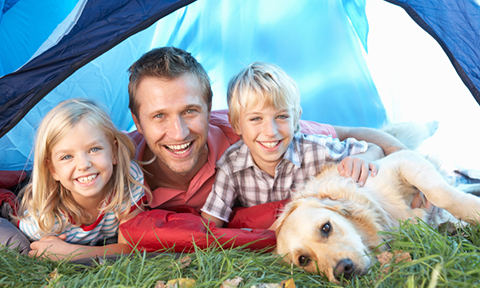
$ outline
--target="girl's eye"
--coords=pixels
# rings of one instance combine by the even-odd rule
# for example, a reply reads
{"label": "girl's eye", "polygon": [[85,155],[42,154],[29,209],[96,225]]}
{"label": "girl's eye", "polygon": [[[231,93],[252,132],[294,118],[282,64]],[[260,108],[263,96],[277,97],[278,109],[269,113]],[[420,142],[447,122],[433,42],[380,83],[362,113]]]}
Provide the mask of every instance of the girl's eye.
{"label": "girl's eye", "polygon": [[72,158],[72,156],[70,155],[65,155],[60,158],[61,162],[63,160],[68,160]]}
{"label": "girl's eye", "polygon": [[90,151],[90,152],[94,152],[92,153],[100,151],[101,149],[98,147],[93,147],[95,148],[91,148]]}
{"label": "girl's eye", "polygon": [[250,121],[258,121],[262,119],[259,117],[253,117],[255,118],[251,118]]}

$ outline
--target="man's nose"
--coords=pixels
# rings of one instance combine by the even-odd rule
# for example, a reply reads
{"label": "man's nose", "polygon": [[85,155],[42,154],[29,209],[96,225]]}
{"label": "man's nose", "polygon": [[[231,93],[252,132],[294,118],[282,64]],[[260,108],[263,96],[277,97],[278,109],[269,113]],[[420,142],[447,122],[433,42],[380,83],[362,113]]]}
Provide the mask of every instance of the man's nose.
{"label": "man's nose", "polygon": [[168,129],[168,134],[169,138],[176,140],[184,140],[189,134],[189,128],[183,117],[179,116],[178,117],[174,117],[170,123],[169,122],[170,126]]}

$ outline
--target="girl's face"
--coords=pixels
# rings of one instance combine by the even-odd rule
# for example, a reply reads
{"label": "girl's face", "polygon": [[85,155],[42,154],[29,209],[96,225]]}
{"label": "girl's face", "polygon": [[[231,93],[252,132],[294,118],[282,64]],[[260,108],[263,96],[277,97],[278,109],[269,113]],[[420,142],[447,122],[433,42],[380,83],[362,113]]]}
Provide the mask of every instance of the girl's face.
{"label": "girl's face", "polygon": [[74,128],[53,147],[50,157],[51,160],[47,160],[48,167],[54,179],[58,181],[67,189],[71,192],[76,202],[84,208],[96,206],[103,200],[106,192],[104,188],[112,176],[113,171],[113,167],[117,162],[114,151],[117,149],[115,141],[110,141],[102,130],[94,127],[84,120],[81,120]]}

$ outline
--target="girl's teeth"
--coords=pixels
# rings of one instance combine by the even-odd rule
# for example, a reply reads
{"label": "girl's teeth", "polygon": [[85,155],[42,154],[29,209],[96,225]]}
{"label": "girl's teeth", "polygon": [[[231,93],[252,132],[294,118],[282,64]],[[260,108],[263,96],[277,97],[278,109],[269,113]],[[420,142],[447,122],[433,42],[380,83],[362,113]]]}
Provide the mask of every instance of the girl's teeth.
{"label": "girl's teeth", "polygon": [[275,141],[277,142],[259,142],[263,145],[268,148],[273,148],[277,146],[279,142],[280,141]]}
{"label": "girl's teeth", "polygon": [[77,179],[80,182],[86,184],[84,183],[88,183],[94,180],[97,176],[97,174],[93,175],[92,175],[85,177],[81,177]]}

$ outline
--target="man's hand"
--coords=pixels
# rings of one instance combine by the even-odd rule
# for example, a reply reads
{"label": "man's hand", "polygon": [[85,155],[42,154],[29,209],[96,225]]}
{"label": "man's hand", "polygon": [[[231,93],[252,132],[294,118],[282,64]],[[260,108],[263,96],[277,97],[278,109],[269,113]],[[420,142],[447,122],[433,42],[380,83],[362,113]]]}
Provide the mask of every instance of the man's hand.
{"label": "man's hand", "polygon": [[350,156],[343,159],[339,164],[337,168],[341,176],[352,178],[356,182],[357,182],[360,187],[363,187],[371,171],[372,178],[378,173],[378,167],[372,162],[366,161],[358,157]]}

